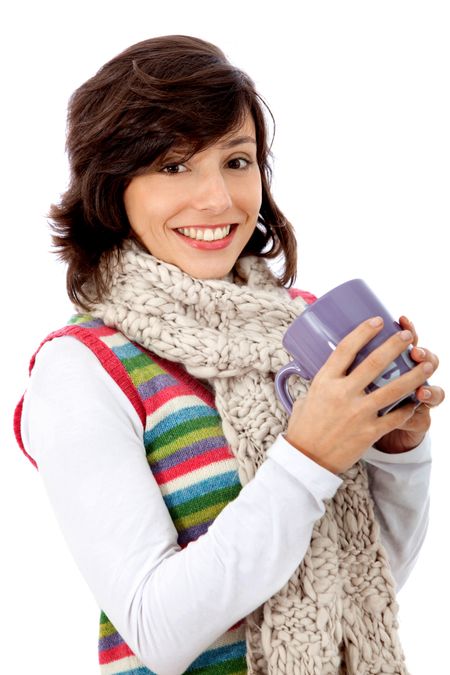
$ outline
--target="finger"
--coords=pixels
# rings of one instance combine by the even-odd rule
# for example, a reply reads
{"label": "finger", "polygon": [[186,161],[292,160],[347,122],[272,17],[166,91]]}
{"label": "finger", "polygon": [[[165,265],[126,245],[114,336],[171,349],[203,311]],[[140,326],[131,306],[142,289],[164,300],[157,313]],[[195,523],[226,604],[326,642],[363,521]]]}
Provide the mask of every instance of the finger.
{"label": "finger", "polygon": [[374,410],[380,410],[385,407],[389,406],[414,392],[425,383],[430,374],[433,367],[431,363],[427,362],[416,365],[413,369],[378,389],[372,392],[367,395],[368,403],[372,406]]}
{"label": "finger", "polygon": [[[412,339],[412,332],[408,331],[398,331],[378,347],[368,354],[366,358],[355,368],[349,376],[349,382],[356,391],[363,391],[387,369],[400,354],[406,350],[411,343]],[[422,385],[423,381],[418,383]]]}
{"label": "finger", "polygon": [[421,403],[429,408],[433,408],[438,406],[444,401],[445,397],[445,391],[441,387],[437,386],[420,386],[416,392],[416,397]]}
{"label": "finger", "polygon": [[380,317],[373,317],[361,323],[340,341],[333,352],[330,356],[325,364],[328,370],[329,374],[337,377],[345,375],[347,371],[354,361],[358,352],[380,332],[383,326],[383,319]]}
{"label": "finger", "polygon": [[415,347],[418,343],[418,335],[414,325],[412,321],[403,315],[399,318],[399,323],[402,328],[402,329],[406,329],[410,330],[413,334],[413,339],[412,343]]}
{"label": "finger", "polygon": [[439,361],[438,356],[426,349],[421,347],[416,346],[410,351],[410,355],[413,360],[417,362],[430,361],[434,366],[434,372],[439,365]]}
{"label": "finger", "polygon": [[408,421],[412,419],[416,411],[417,405],[412,403],[409,403],[405,405],[397,408],[383,416],[378,417],[376,422],[378,438],[380,438],[395,429],[407,427]]}

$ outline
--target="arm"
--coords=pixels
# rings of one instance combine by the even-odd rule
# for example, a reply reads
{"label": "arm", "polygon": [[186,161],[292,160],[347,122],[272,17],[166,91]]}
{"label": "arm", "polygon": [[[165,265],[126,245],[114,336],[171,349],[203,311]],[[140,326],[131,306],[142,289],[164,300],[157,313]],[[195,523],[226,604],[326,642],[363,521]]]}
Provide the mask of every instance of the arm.
{"label": "arm", "polygon": [[428,434],[422,443],[411,451],[397,454],[388,454],[371,447],[363,457],[367,464],[370,488],[375,504],[375,510],[381,530],[382,540],[387,552],[398,590],[402,587],[414,566],[427,531],[429,512],[429,486],[431,466],[430,440]]}
{"label": "arm", "polygon": [[[161,674],[180,673],[220,635],[282,587],[301,561],[309,544],[314,523],[324,512],[323,500],[332,496],[341,483],[340,479],[288,446],[281,437],[271,449],[269,457],[235,500],[226,506],[205,534],[182,550],[177,543],[177,533],[145,457],[141,422],[129,401],[88,348],[68,336],[46,344],[39,353],[24,403],[22,434],[27,451],[34,456],[57,519],[77,565],[99,603],[126,642],[148,667]],[[305,471],[310,475],[308,489],[299,478]],[[303,517],[292,518],[294,512]]]}

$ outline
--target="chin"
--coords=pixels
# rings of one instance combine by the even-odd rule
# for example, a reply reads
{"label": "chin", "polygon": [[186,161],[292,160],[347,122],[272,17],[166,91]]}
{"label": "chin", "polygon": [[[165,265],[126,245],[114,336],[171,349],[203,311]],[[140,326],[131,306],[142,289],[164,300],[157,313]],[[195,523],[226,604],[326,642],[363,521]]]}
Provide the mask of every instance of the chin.
{"label": "chin", "polygon": [[234,265],[234,262],[228,264],[204,265],[200,267],[196,265],[182,267],[181,269],[191,277],[201,280],[205,280],[220,279],[229,274]]}

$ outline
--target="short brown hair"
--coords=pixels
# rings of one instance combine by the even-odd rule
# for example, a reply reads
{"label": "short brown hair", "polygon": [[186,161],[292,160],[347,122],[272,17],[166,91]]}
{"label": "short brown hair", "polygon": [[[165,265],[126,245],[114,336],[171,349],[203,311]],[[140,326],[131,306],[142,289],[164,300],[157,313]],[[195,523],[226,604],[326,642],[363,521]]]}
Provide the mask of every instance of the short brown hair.
{"label": "short brown hair", "polygon": [[[60,259],[67,263],[67,293],[74,303],[89,310],[89,301],[101,300],[108,287],[100,273],[99,262],[109,264],[125,240],[133,236],[123,202],[123,193],[133,177],[145,170],[179,143],[188,148],[191,155],[211,145],[240,126],[250,111],[256,127],[257,159],[262,179],[262,202],[257,227],[241,255],[255,255],[273,258],[282,255],[284,266],[278,282],[283,285],[291,285],[296,275],[296,244],[293,228],[278,208],[270,192],[271,170],[269,163],[270,151],[263,105],[270,112],[248,75],[230,64],[221,50],[209,42],[191,36],[174,35],[152,38],[133,45],[106,63],[96,74],[77,89],[70,98],[68,109],[68,130],[66,147],[70,166],[70,184],[58,204],[53,204],[49,212],[53,244]],[[89,281],[90,293],[85,289]]]}

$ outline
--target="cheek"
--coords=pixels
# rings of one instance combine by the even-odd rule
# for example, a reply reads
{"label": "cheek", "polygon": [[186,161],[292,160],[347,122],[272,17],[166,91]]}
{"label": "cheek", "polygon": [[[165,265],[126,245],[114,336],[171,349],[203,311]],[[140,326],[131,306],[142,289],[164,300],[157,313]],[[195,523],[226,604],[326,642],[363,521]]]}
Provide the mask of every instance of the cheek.
{"label": "cheek", "polygon": [[134,227],[139,220],[142,213],[142,207],[143,201],[139,184],[133,182],[137,179],[134,179],[124,191],[123,198],[124,207],[130,224]]}
{"label": "cheek", "polygon": [[164,199],[159,199],[149,195],[158,195],[157,191],[153,190],[143,182],[137,181],[129,185],[124,192],[123,201],[126,213],[132,229],[138,234],[144,234],[154,224],[159,224],[164,218]]}
{"label": "cheek", "polygon": [[247,195],[248,208],[249,212],[258,215],[261,207],[262,201],[262,186],[260,180],[255,180],[253,184],[249,188]]}
{"label": "cheek", "polygon": [[234,201],[236,205],[250,217],[254,219],[257,217],[260,211],[262,200],[262,185],[259,170],[249,174],[245,180],[241,180],[237,186],[234,196]]}

